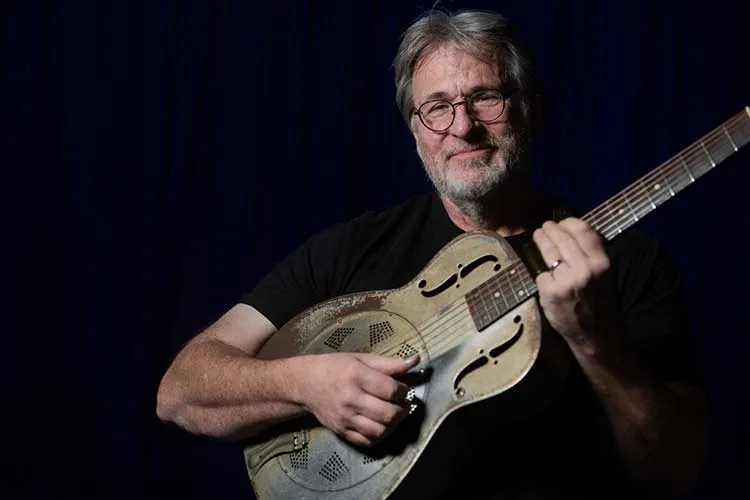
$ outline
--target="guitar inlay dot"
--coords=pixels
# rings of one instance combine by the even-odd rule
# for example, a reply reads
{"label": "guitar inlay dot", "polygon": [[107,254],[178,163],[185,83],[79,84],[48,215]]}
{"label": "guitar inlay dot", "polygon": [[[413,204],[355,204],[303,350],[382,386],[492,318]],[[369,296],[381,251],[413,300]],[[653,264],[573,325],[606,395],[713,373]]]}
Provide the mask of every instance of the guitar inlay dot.
{"label": "guitar inlay dot", "polygon": [[520,296],[522,296],[526,293],[523,291],[519,291],[518,294]]}
{"label": "guitar inlay dot", "polygon": [[497,292],[494,293],[494,297],[497,298],[501,297],[500,296],[500,292],[495,291]]}
{"label": "guitar inlay dot", "polygon": [[621,208],[619,211],[619,214],[623,214],[624,213],[624,209]]}
{"label": "guitar inlay dot", "polygon": [[655,184],[654,186],[654,190],[659,190],[661,188],[660,184]]}
{"label": "guitar inlay dot", "polygon": [[511,275],[515,274],[516,272],[515,268],[514,270],[513,268],[510,272]]}

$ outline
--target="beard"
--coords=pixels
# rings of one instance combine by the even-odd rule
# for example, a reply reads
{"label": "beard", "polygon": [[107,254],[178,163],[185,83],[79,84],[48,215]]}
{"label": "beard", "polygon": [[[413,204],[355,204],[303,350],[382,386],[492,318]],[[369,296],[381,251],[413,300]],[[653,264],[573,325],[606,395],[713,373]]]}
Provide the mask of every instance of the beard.
{"label": "beard", "polygon": [[[505,135],[495,136],[488,134],[480,139],[468,141],[462,140],[432,155],[427,153],[422,142],[417,139],[417,150],[426,173],[439,194],[447,198],[460,207],[468,208],[473,206],[472,212],[491,201],[493,197],[512,185],[520,176],[524,176],[526,170],[524,158],[527,146],[522,134],[512,131]],[[492,148],[487,155],[465,159],[451,158],[455,153],[486,147]]]}

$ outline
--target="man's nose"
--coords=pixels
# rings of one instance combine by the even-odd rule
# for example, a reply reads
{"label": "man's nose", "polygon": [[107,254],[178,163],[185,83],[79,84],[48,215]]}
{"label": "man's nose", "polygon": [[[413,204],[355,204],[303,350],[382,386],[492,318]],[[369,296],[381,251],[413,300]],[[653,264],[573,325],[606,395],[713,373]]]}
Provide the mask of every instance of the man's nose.
{"label": "man's nose", "polygon": [[459,137],[464,137],[469,134],[476,125],[474,118],[472,118],[468,111],[468,105],[466,101],[454,105],[454,114],[455,112],[454,120],[451,126],[448,130],[452,135]]}

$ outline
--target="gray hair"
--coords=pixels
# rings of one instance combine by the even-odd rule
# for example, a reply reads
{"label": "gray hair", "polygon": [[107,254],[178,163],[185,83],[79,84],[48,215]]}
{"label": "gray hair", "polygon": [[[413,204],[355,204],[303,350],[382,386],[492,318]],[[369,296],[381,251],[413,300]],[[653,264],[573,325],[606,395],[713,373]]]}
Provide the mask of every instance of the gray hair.
{"label": "gray hair", "polygon": [[421,16],[405,31],[393,64],[395,73],[396,99],[399,110],[410,127],[413,105],[412,81],[417,61],[437,48],[447,45],[453,45],[479,59],[490,60],[497,58],[504,63],[502,78],[504,85],[518,94],[520,118],[525,129],[533,135],[538,131],[540,116],[540,92],[535,68],[529,56],[518,43],[506,18],[497,13],[478,11],[463,11],[453,14],[433,9]]}

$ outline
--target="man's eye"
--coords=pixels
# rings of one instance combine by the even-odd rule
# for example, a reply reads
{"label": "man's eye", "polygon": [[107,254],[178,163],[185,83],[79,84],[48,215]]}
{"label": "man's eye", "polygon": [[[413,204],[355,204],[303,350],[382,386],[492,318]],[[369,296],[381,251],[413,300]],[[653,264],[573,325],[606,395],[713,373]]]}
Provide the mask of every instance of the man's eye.
{"label": "man's eye", "polygon": [[427,114],[434,116],[438,116],[450,112],[451,106],[448,102],[439,102],[431,103],[427,108]]}
{"label": "man's eye", "polygon": [[474,104],[487,105],[494,105],[498,103],[502,100],[502,96],[497,93],[493,92],[483,92],[485,93],[476,94],[473,99]]}

